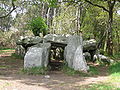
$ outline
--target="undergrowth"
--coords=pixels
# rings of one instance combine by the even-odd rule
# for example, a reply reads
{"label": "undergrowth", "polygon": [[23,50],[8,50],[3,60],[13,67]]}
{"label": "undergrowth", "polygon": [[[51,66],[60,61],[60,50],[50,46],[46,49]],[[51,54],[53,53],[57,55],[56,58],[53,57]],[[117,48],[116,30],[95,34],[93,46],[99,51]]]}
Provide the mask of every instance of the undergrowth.
{"label": "undergrowth", "polygon": [[64,65],[62,69],[63,72],[68,75],[72,76],[77,75],[87,77],[95,75],[98,75],[99,73],[98,69],[96,67],[92,66],[90,66],[90,70],[86,73],[87,72],[78,71],[71,68],[66,65]]}
{"label": "undergrowth", "polygon": [[100,74],[99,73],[99,72],[98,68],[94,66],[90,66],[89,75],[91,76]]}
{"label": "undergrowth", "polygon": [[47,74],[49,69],[46,67],[34,67],[30,68],[22,69],[22,73],[24,74],[33,75],[46,75]]}
{"label": "undergrowth", "polygon": [[17,59],[22,59],[25,58],[21,56],[16,54],[17,53],[12,53],[12,55],[11,56]]}
{"label": "undergrowth", "polygon": [[112,64],[109,68],[109,72],[110,74],[119,73],[120,75],[120,62],[119,62]]}
{"label": "undergrowth", "polygon": [[108,80],[102,83],[95,84],[91,84],[86,87],[87,86],[81,86],[80,89],[85,90],[120,90],[120,62],[117,62],[109,66],[108,71],[109,71],[108,74],[109,72]]}
{"label": "undergrowth", "polygon": [[88,76],[88,74],[83,72],[77,71],[71,68],[66,65],[64,65],[62,69],[62,71],[66,74],[70,76],[78,75],[83,76]]}
{"label": "undergrowth", "polygon": [[6,48],[0,47],[0,50],[16,50],[12,48]]}
{"label": "undergrowth", "polygon": [[116,53],[111,57],[115,59],[120,59],[120,51],[119,53]]}
{"label": "undergrowth", "polygon": [[113,82],[119,82],[120,85],[120,62],[116,62],[118,63],[115,63],[109,67],[110,80],[108,81],[112,83]]}
{"label": "undergrowth", "polygon": [[96,84],[90,84],[86,86],[85,84],[85,86],[81,86],[80,89],[81,90],[120,90],[120,88],[118,88],[108,83],[100,83]]}

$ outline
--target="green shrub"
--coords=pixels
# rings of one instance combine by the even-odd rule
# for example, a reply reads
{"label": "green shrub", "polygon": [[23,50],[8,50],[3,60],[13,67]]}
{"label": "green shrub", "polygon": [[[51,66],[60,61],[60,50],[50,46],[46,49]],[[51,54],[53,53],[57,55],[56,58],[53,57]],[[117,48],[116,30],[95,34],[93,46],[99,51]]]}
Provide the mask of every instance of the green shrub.
{"label": "green shrub", "polygon": [[39,36],[40,33],[43,33],[43,36],[47,34],[47,31],[48,27],[45,23],[45,20],[41,17],[37,17],[33,18],[29,23],[28,26],[31,31],[32,31],[35,36]]}

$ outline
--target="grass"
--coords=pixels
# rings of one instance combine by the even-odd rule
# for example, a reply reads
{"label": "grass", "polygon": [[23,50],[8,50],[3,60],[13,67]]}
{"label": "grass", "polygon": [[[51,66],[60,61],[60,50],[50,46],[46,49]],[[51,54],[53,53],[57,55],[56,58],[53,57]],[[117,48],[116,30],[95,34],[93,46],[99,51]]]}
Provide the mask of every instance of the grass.
{"label": "grass", "polygon": [[[0,54],[4,53],[11,52],[11,50],[15,50],[16,49],[6,48],[1,48],[0,50]],[[15,54],[17,53],[12,53],[11,56],[16,58],[17,59],[23,59],[23,57],[19,55]]]}
{"label": "grass", "polygon": [[33,75],[46,75],[48,72],[48,68],[46,67],[34,67],[30,68],[22,69],[22,73],[24,74]]}
{"label": "grass", "polygon": [[16,54],[17,53],[12,53],[12,55],[11,56],[17,59],[22,59],[25,58],[21,56]]}
{"label": "grass", "polygon": [[8,52],[11,52],[11,50],[15,50],[16,49],[4,48],[0,48],[0,54]]}
{"label": "grass", "polygon": [[10,52],[12,51],[4,50],[0,50],[0,53]]}
{"label": "grass", "polygon": [[10,48],[0,48],[0,50],[14,50],[16,49]]}
{"label": "grass", "polygon": [[90,68],[88,72],[87,73],[85,72],[77,71],[69,67],[68,67],[67,63],[65,63],[62,68],[62,71],[66,74],[70,76],[78,75],[81,76],[87,77],[92,76],[100,74],[99,73],[98,67],[91,65],[88,67]]}
{"label": "grass", "polygon": [[109,72],[110,74],[119,73],[120,75],[120,62],[119,62],[112,64],[109,68]]}
{"label": "grass", "polygon": [[99,73],[99,72],[98,68],[94,66],[90,66],[89,75],[91,76],[100,74]]}
{"label": "grass", "polygon": [[120,90],[120,88],[115,87],[112,85],[108,83],[100,83],[98,84],[90,84],[86,86],[82,86],[81,85],[80,90]]}
{"label": "grass", "polygon": [[0,69],[5,69],[10,68],[10,66],[4,65],[0,65]]}
{"label": "grass", "polygon": [[120,86],[120,62],[118,62],[114,64],[109,67],[109,72],[110,76],[109,77],[109,81],[107,82],[114,83],[119,83]]}
{"label": "grass", "polygon": [[[86,86],[80,86],[80,90],[120,90],[120,62],[116,62],[118,63],[115,63],[109,66],[109,67],[108,71],[109,70],[108,74],[109,72],[108,80],[100,83],[94,84],[90,84]],[[92,72],[95,72],[96,71],[93,67],[92,70],[93,68]]]}
{"label": "grass", "polygon": [[77,71],[71,68],[66,65],[64,65],[62,69],[62,71],[66,74],[70,76],[78,75],[83,76],[88,76],[88,74],[83,72]]}

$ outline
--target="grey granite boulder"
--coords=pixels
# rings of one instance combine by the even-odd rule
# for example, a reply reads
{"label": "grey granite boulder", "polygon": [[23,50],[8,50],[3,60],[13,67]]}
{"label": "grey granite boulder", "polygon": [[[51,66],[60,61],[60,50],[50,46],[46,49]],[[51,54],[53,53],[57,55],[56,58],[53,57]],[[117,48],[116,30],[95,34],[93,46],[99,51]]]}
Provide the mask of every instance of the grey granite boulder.
{"label": "grey granite boulder", "polygon": [[91,60],[91,56],[89,52],[84,52],[83,55],[84,56],[86,61],[90,61]]}
{"label": "grey granite boulder", "polygon": [[49,56],[51,44],[49,43],[40,43],[42,44],[38,44],[34,46],[30,47],[26,54],[24,58],[24,68],[39,67],[47,67],[49,59]]}
{"label": "grey granite boulder", "polygon": [[89,39],[91,40],[87,40],[83,41],[83,49],[84,51],[95,50],[97,47],[96,48],[97,44],[97,43],[95,39]]}
{"label": "grey granite boulder", "polygon": [[16,41],[17,45],[30,44],[37,44],[42,42],[44,40],[40,37],[38,36],[32,37],[25,36],[27,37],[25,37],[21,36],[19,40]]}
{"label": "grey granite boulder", "polygon": [[83,55],[83,50],[82,41],[82,37],[81,36],[73,35],[74,36],[69,36],[68,39],[68,45],[65,47],[64,56],[65,59],[68,64],[69,67],[75,69],[73,70],[85,71],[85,73],[88,69],[88,67],[86,63],[85,59]]}
{"label": "grey granite boulder", "polygon": [[75,52],[78,46],[82,44],[81,39],[81,37],[76,35],[72,36],[69,36],[67,41],[68,43],[66,47],[65,48],[64,54],[64,58],[67,62],[69,67],[71,67],[72,69],[73,64],[73,60]]}
{"label": "grey granite boulder", "polygon": [[67,43],[67,39],[68,35],[61,35],[53,34],[49,34],[45,36],[44,37],[44,42],[49,42],[50,41],[54,42],[65,43],[66,44]]}
{"label": "grey granite boulder", "polygon": [[113,63],[115,63],[113,62],[115,61],[110,58],[101,54],[96,54],[98,55],[95,54],[93,58],[95,60],[93,61],[99,60],[99,62],[105,64],[105,65],[109,65]]}
{"label": "grey granite boulder", "polygon": [[74,55],[73,62],[73,66],[74,70],[82,71],[87,72],[89,69],[89,67],[88,67],[84,56],[83,55],[82,45],[79,45],[76,50]]}

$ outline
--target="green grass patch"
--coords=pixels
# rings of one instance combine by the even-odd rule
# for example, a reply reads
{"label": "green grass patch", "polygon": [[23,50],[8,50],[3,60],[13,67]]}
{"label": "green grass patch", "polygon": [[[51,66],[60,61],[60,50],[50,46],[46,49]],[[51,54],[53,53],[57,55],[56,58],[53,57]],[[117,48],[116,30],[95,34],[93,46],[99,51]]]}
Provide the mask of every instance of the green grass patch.
{"label": "green grass patch", "polygon": [[14,54],[13,52],[11,56],[17,59],[23,59],[24,57],[15,53]]}
{"label": "green grass patch", "polygon": [[99,72],[98,68],[94,66],[90,66],[89,75],[92,76],[90,75],[94,76],[92,75],[98,75],[99,73]]}
{"label": "green grass patch", "polygon": [[113,64],[109,67],[109,72],[110,74],[119,73],[120,75],[120,62],[117,62]]}
{"label": "green grass patch", "polygon": [[0,48],[0,50],[14,50],[16,49],[10,48]]}
{"label": "green grass patch", "polygon": [[118,63],[115,63],[109,67],[109,71],[110,77],[109,81],[110,83],[117,82],[115,83],[120,83],[120,62],[116,62]]}
{"label": "green grass patch", "polygon": [[7,49],[0,49],[0,54],[8,52],[11,52],[11,50],[15,50],[16,49],[11,49],[5,48]]}
{"label": "green grass patch", "polygon": [[115,73],[111,75],[110,76],[108,82],[113,83],[119,83],[120,85],[120,73]]}
{"label": "green grass patch", "polygon": [[47,68],[49,67],[34,67],[30,68],[22,69],[22,73],[24,74],[33,75],[46,75],[47,74],[49,69]]}
{"label": "green grass patch", "polygon": [[5,69],[10,68],[10,66],[4,65],[0,65],[0,69]]}
{"label": "green grass patch", "polygon": [[66,74],[72,76],[77,75],[87,77],[92,76],[100,74],[99,73],[98,67],[92,66],[90,66],[90,69],[87,73],[75,70],[71,68],[66,65],[65,64],[62,68],[62,71]]}
{"label": "green grass patch", "polygon": [[66,65],[64,65],[62,69],[62,71],[66,74],[70,76],[78,75],[81,76],[85,76],[83,77],[88,76],[90,75],[88,74],[87,73],[78,71],[71,68]]}
{"label": "green grass patch", "polygon": [[98,84],[91,84],[86,86],[82,86],[81,85],[80,90],[120,90],[120,88],[118,88],[114,86],[110,85],[112,84],[106,83],[100,83]]}
{"label": "green grass patch", "polygon": [[11,52],[11,51],[4,50],[0,50],[0,53]]}

